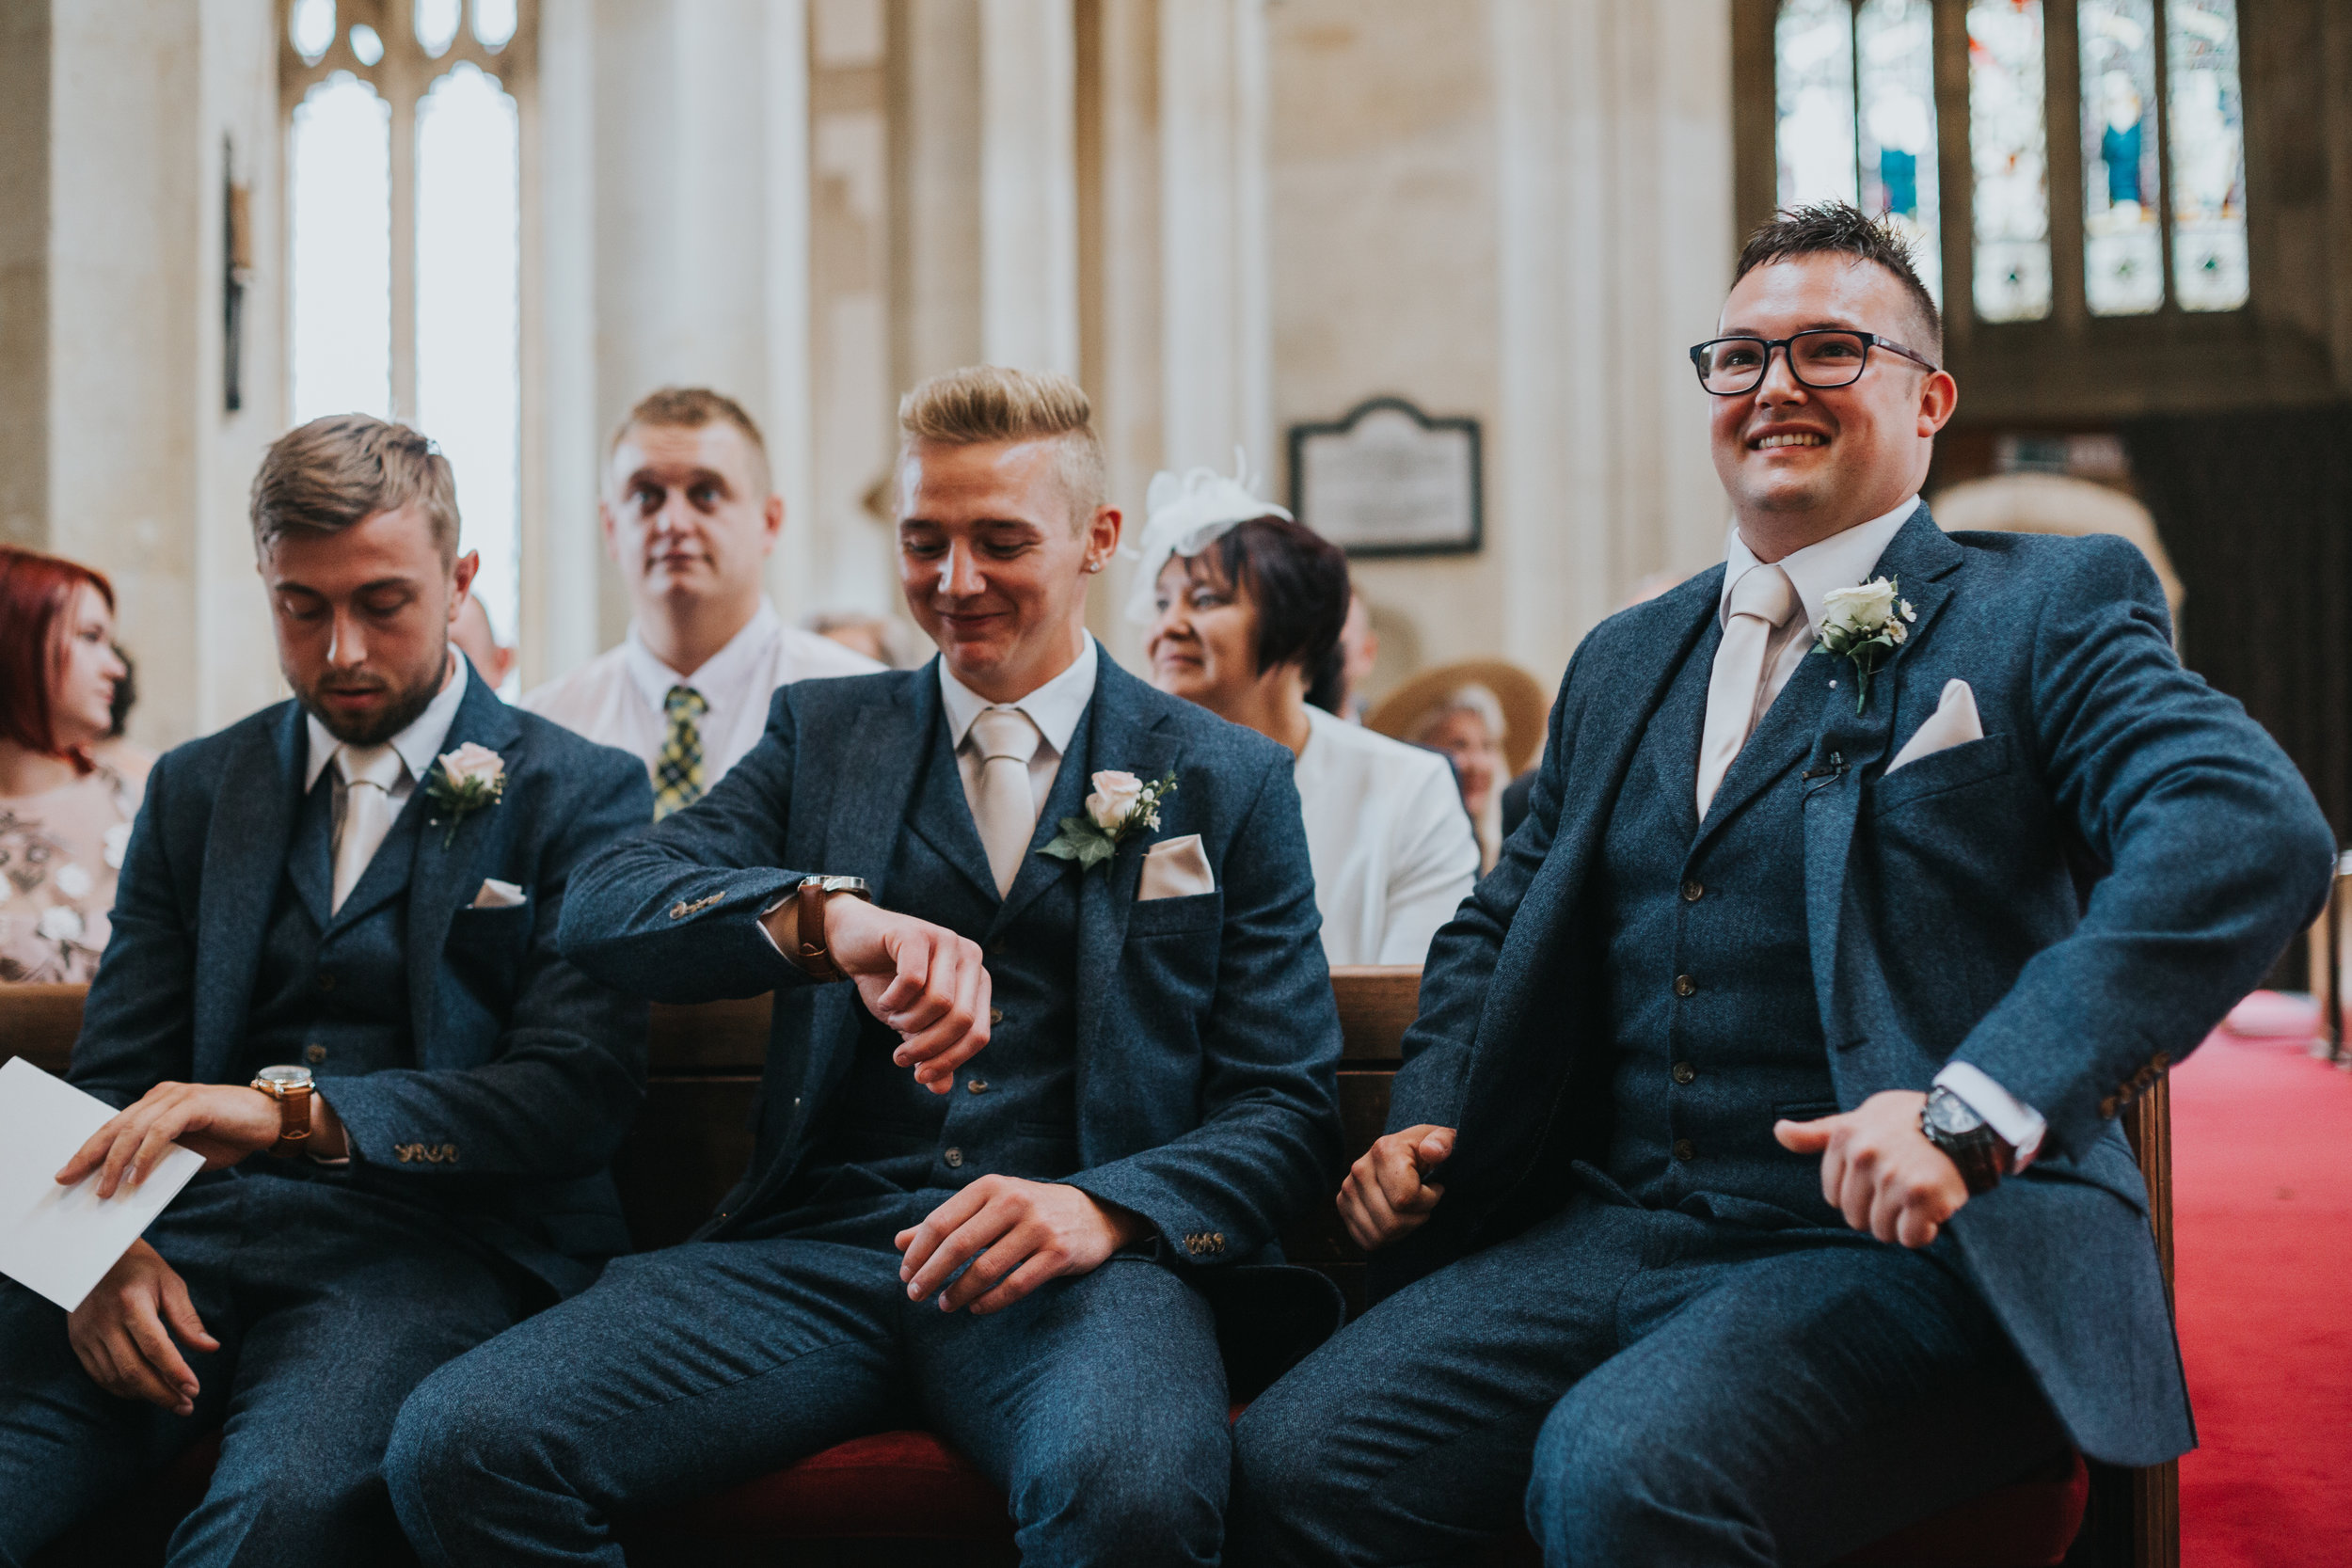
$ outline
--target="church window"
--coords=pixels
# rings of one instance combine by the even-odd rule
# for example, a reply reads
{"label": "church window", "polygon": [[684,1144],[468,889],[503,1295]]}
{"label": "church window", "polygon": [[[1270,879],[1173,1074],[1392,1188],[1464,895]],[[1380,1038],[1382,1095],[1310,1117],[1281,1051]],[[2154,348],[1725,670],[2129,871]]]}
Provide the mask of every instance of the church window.
{"label": "church window", "polygon": [[1934,99],[1931,8],[1928,0],[1866,0],[1855,14],[1855,55],[1859,90],[1858,134],[1861,208],[1870,214],[1886,216],[1912,245],[1917,272],[1931,296],[1942,301],[1940,210]]}
{"label": "church window", "polygon": [[522,112],[513,86],[531,62],[516,0],[414,0],[405,18],[380,0],[289,0],[280,76],[288,115],[290,274],[289,391],[293,422],[351,410],[412,422],[436,441],[453,467],[465,547],[483,558],[475,589],[501,641],[516,641],[520,603]]}
{"label": "church window", "polygon": [[2228,310],[2246,304],[2249,270],[2244,197],[2245,165],[2237,24],[2234,0],[2168,0],[2166,10],[2174,287],[2182,309],[2199,311]]}
{"label": "church window", "polygon": [[2078,16],[2085,209],[2085,283],[2088,307],[2094,315],[2140,314],[2157,309],[2164,297],[2163,261],[2158,226],[2158,152],[2154,0],[2079,0]]}
{"label": "church window", "polygon": [[1974,295],[1978,315],[1994,323],[2046,317],[2052,301],[2046,144],[2044,126],[2042,8],[2039,0],[1977,0],[1968,8],[1968,100],[1975,223]]}
{"label": "church window", "polygon": [[1853,57],[1853,18],[1848,0],[1787,0],[1779,11],[1775,32],[1779,205],[1788,208],[1833,200],[1854,202],[1858,197],[1855,158]]}

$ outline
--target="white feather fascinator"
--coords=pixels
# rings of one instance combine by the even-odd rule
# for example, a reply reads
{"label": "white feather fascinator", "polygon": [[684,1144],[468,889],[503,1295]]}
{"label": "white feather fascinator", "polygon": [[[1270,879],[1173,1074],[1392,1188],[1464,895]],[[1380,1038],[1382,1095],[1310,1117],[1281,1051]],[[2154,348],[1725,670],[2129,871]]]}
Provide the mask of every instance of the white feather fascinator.
{"label": "white feather fascinator", "polygon": [[1245,452],[1237,447],[1235,474],[1229,478],[1204,467],[1191,468],[1181,476],[1168,469],[1155,474],[1146,493],[1146,523],[1138,549],[1124,552],[1141,561],[1125,610],[1129,621],[1146,625],[1156,617],[1156,581],[1170,557],[1193,558],[1235,526],[1262,517],[1294,518],[1290,510],[1254,496]]}

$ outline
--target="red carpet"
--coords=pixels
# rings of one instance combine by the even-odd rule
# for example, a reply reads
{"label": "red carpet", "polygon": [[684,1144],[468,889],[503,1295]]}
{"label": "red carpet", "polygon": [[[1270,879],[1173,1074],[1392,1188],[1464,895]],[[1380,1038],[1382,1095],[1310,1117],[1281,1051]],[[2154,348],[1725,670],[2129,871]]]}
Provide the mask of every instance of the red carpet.
{"label": "red carpet", "polygon": [[2352,1488],[2344,1472],[2352,1453],[2352,1076],[2309,1056],[2301,1040],[2242,1039],[2218,1032],[2171,1077],[2176,1212],[2176,1302],[2181,1339],[2202,1446],[2181,1464],[2184,1568],[2340,1568],[2352,1563]]}

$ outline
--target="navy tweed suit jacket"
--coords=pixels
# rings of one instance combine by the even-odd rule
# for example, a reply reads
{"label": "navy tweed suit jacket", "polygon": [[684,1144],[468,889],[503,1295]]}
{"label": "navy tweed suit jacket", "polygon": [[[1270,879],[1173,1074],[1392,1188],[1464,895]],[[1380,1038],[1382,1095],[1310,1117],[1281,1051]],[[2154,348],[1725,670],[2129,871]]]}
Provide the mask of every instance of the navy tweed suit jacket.
{"label": "navy tweed suit jacket", "polygon": [[[2010,1337],[2080,1448],[2111,1464],[2152,1465],[2192,1448],[2195,1438],[2142,1180],[2115,1116],[2155,1074],[2187,1055],[2322,905],[2335,851],[2328,826],[2291,761],[2242,708],[2178,664],[2161,589],[2140,553],[2122,539],[1940,532],[1923,504],[1878,562],[1918,612],[1909,639],[1873,676],[1867,711],[1827,701],[1802,787],[1806,941],[1839,1105],[1850,1110],[1883,1089],[1924,1090],[1946,1060],[1969,1061],[2047,1118],[2046,1143],[2030,1169],[1966,1205],[1949,1227],[1962,1266]],[[1609,1049],[1606,997],[1564,994],[1561,958],[1637,742],[1677,669],[1718,609],[1721,566],[1600,625],[1576,653],[1558,696],[1527,819],[1431,949],[1389,1124],[1458,1127],[1444,1198],[1422,1230],[1375,1258],[1375,1291],[1392,1290],[1541,1214],[1565,1193],[1565,1094],[1578,1053]],[[1972,686],[1985,737],[1883,771],[1955,676]],[[1790,682],[1852,681],[1847,662],[1808,656]]]}
{"label": "navy tweed suit jacket", "polygon": [[[642,762],[504,704],[473,674],[443,749],[475,742],[501,754],[507,773],[502,801],[464,816],[452,835],[428,825],[419,835],[407,893],[406,933],[412,1067],[327,1080],[327,1094],[370,1183],[394,1185],[453,1216],[564,1295],[586,1287],[601,1259],[628,1250],[627,1230],[607,1165],[644,1094],[646,1006],[592,981],[557,954],[556,930],[573,875],[586,858],[650,819],[650,792]],[[166,754],[153,768],[119,875],[111,937],[87,1002],[70,1077],[87,1092],[124,1107],[160,1082],[235,1082],[264,939],[302,799],[308,738],[299,705],[287,701]],[[519,886],[527,902],[501,910],[470,908],[485,879]],[[403,1162],[399,1148],[429,1144],[447,1158]],[[421,786],[403,810],[426,813],[431,803]]]}
{"label": "navy tweed suit jacket", "polygon": [[[1148,1219],[1165,1258],[1196,1279],[1279,1257],[1278,1231],[1331,1193],[1343,1161],[1335,1080],[1341,1044],[1290,754],[1273,742],[1146,685],[1101,657],[1086,755],[1062,765],[1177,778],[1157,838],[1200,832],[1217,889],[1210,894],[1137,902],[1143,844],[1132,838],[1103,869],[1062,872],[1081,879],[1075,1008],[1078,1171],[1069,1182]],[[863,876],[889,909],[891,856],[930,748],[948,745],[935,660],[917,671],[803,681],[778,690],[763,739],[701,800],[584,867],[564,915],[563,951],[619,990],[670,1003],[776,993],[752,1166],[701,1234],[718,1237],[773,1201],[810,1153],[852,1061],[862,1008],[853,986],[815,983],[770,942],[755,917],[808,873]],[[1031,852],[1057,830],[1042,820]]]}

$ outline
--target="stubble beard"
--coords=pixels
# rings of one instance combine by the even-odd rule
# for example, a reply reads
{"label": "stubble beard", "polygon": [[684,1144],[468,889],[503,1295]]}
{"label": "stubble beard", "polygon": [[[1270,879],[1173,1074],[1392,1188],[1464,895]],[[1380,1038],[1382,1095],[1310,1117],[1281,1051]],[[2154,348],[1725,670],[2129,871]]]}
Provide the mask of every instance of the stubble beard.
{"label": "stubble beard", "polygon": [[318,686],[304,688],[288,673],[289,684],[294,687],[300,705],[339,741],[353,748],[379,745],[404,731],[419,718],[441,689],[449,672],[449,656],[445,651],[440,664],[428,674],[400,689],[395,700],[367,721],[358,724],[335,717],[320,698]]}

